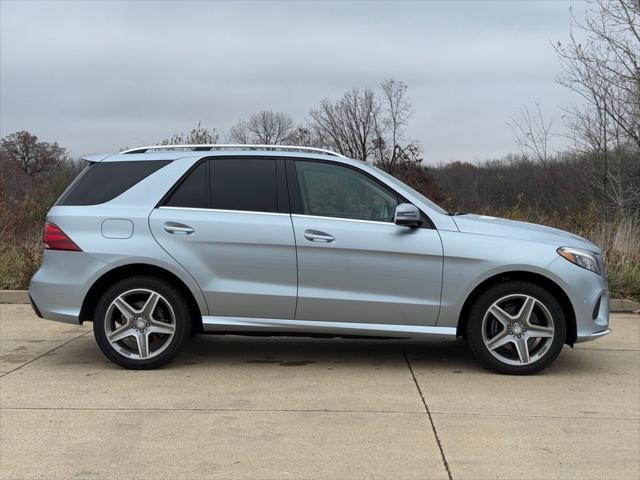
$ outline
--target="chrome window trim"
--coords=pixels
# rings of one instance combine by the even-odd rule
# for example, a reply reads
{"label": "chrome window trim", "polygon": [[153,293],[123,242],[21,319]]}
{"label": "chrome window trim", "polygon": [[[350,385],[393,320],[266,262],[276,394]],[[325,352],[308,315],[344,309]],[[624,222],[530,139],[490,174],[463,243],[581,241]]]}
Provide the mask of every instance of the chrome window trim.
{"label": "chrome window trim", "polygon": [[189,207],[167,206],[159,206],[158,209],[180,210],[199,211],[205,211],[219,213],[236,213],[251,214],[260,215],[283,216],[290,216],[290,213],[272,212],[249,211],[243,210],[214,209],[209,208]]}
{"label": "chrome window trim", "polygon": [[393,222],[389,222],[375,221],[356,219],[337,217],[320,216],[316,215],[294,214],[275,212],[264,212],[240,210],[217,209],[193,207],[161,206],[160,206],[159,209],[179,210],[200,211],[205,211],[221,213],[241,213],[263,215],[290,216],[293,218],[302,218],[321,219],[354,222],[370,224],[389,225],[398,226]]}
{"label": "chrome window trim", "polygon": [[393,222],[388,222],[365,220],[340,217],[334,217],[314,215],[300,214],[291,214],[292,218],[307,218],[318,219],[335,220],[353,222],[363,223],[370,224],[389,225],[398,226]]}

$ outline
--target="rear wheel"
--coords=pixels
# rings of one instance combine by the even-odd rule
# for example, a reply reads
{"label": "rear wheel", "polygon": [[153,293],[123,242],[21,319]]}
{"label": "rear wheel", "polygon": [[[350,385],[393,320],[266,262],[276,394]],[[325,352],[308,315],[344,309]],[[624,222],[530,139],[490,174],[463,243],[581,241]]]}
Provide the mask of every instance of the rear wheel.
{"label": "rear wheel", "polygon": [[115,363],[124,367],[134,369],[151,369],[167,363],[179,350],[190,329],[191,314],[183,295],[171,284],[156,277],[140,276],[119,281],[105,292],[98,303],[93,322],[95,338],[102,352]]}
{"label": "rear wheel", "polygon": [[543,288],[535,284],[519,281],[504,283],[491,287],[478,298],[470,310],[467,325],[467,336],[469,345],[474,353],[484,364],[501,373],[516,374],[532,374],[544,369],[557,357],[563,346],[566,334],[566,320],[562,309],[555,298]]}

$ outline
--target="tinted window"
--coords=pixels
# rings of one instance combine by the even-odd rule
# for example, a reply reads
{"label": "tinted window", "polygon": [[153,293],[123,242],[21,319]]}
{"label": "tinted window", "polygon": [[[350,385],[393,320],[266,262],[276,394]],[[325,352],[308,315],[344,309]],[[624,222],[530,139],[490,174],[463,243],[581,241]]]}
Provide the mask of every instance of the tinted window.
{"label": "tinted window", "polygon": [[216,209],[274,212],[278,212],[276,169],[276,160],[266,159],[215,159],[210,162],[211,188],[211,206]]}
{"label": "tinted window", "polygon": [[199,208],[205,208],[208,206],[207,197],[207,162],[202,162],[192,171],[188,175],[177,187],[171,195],[166,203],[167,207],[168,206]]}
{"label": "tinted window", "polygon": [[61,196],[57,203],[59,205],[93,205],[106,202],[118,196],[151,174],[169,163],[169,161],[119,161],[115,162],[100,162],[89,165]]}
{"label": "tinted window", "polygon": [[296,161],[296,170],[303,211],[306,215],[311,215],[376,221],[393,222],[395,209],[398,203],[397,196],[366,175],[350,168],[333,164],[316,162]]}

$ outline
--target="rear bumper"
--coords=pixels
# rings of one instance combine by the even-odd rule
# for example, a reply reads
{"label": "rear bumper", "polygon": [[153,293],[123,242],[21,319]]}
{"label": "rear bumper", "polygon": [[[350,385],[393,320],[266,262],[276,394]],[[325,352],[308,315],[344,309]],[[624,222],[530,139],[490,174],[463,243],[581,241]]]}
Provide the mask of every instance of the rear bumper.
{"label": "rear bumper", "polygon": [[33,310],[37,317],[42,318],[44,318],[43,317],[33,299],[31,296],[32,295],[28,295],[31,306]]}
{"label": "rear bumper", "polygon": [[80,313],[87,290],[97,275],[106,268],[107,264],[83,252],[51,251],[45,250],[41,267],[32,278],[29,289],[29,296],[33,309],[40,318],[74,324],[81,324]]}

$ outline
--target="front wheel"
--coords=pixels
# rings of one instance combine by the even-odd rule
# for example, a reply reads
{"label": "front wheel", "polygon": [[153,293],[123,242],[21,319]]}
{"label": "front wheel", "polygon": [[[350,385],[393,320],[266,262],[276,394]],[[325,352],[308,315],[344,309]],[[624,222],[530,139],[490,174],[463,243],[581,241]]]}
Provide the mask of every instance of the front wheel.
{"label": "front wheel", "polygon": [[538,285],[527,282],[516,281],[503,283],[490,288],[479,297],[470,310],[467,325],[467,337],[469,345],[478,359],[491,368],[501,373],[516,374],[532,374],[544,369],[553,362],[562,349],[566,334],[566,320],[562,309],[556,299],[546,290]]}
{"label": "front wheel", "polygon": [[183,295],[172,284],[155,277],[140,276],[119,281],[105,292],[98,303],[93,321],[94,335],[101,350],[110,360],[121,366],[132,369],[152,369],[167,363],[179,350],[190,329],[191,317],[189,309]]}

